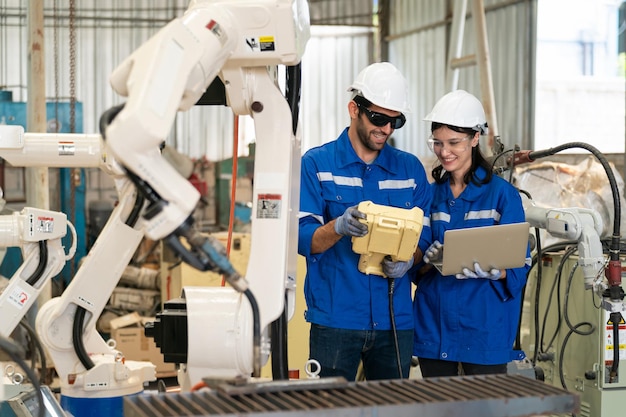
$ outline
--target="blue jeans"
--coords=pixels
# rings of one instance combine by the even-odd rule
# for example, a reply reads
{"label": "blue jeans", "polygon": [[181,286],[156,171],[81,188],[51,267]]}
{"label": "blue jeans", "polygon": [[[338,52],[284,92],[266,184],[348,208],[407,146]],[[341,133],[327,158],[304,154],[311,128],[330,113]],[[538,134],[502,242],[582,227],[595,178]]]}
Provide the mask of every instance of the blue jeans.
{"label": "blue jeans", "polygon": [[350,382],[355,380],[359,364],[362,360],[365,379],[370,380],[408,378],[412,351],[413,330],[405,330],[397,331],[399,352],[402,374],[400,375],[393,332],[389,330],[382,331],[376,330],[351,330],[332,328],[311,323],[310,336],[310,359],[315,359],[320,363],[321,367],[320,377],[334,377],[341,376]]}
{"label": "blue jeans", "polygon": [[418,358],[422,377],[426,378],[431,377],[440,377],[464,375],[504,374],[507,374],[507,364],[489,365],[484,365],[461,362],[448,361],[436,359]]}

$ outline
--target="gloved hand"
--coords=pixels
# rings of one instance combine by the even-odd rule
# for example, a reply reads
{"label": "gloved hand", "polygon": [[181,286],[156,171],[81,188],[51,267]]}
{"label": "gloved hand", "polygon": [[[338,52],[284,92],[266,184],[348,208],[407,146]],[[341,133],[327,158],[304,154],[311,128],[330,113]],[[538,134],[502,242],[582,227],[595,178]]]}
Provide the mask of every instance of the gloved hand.
{"label": "gloved hand", "polygon": [[436,240],[427,248],[423,257],[423,261],[426,263],[430,263],[432,262],[441,260],[443,253],[443,244]]}
{"label": "gloved hand", "polygon": [[383,271],[388,278],[399,278],[403,277],[406,273],[412,266],[414,262],[414,258],[412,257],[407,261],[397,261],[395,262],[391,260],[391,257],[387,256],[383,259],[382,266]]}
{"label": "gloved hand", "polygon": [[341,235],[353,237],[360,237],[365,236],[368,232],[368,228],[366,224],[360,222],[359,219],[366,219],[366,214],[358,210],[356,205],[346,209],[342,215],[336,219],[334,226],[335,232]]}
{"label": "gloved hand", "polygon": [[463,268],[463,274],[457,274],[456,277],[457,279],[480,278],[493,280],[497,280],[501,278],[502,274],[501,270],[497,269],[492,269],[488,272],[483,271],[478,263],[474,263],[474,272],[468,268]]}

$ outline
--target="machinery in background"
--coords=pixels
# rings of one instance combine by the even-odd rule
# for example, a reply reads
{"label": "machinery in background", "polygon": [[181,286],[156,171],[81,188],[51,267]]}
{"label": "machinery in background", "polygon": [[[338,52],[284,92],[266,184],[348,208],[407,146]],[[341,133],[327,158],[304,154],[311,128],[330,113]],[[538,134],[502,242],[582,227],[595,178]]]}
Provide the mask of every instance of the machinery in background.
{"label": "machinery in background", "polygon": [[[66,213],[77,231],[77,236],[82,236],[86,233],[85,193],[84,174],[78,173],[73,169],[67,169],[63,166],[59,166],[58,178],[60,191],[59,196],[59,206],[61,212]],[[66,101],[62,102],[46,102],[46,133],[70,134],[83,132],[83,103]],[[6,90],[0,90],[0,125],[27,127],[27,102],[13,101],[13,92]],[[80,238],[78,242],[72,242],[64,238],[63,243],[67,246],[76,244],[76,254],[63,268],[59,276],[65,283],[69,283],[73,269],[77,265],[88,250],[87,242]],[[2,271],[7,277],[15,273],[15,266],[20,264],[21,259],[17,259],[18,252],[9,252],[6,257],[14,257],[7,260],[7,263],[2,265]],[[9,203],[9,197],[5,194],[5,198]],[[22,167],[26,165],[17,165],[14,167]],[[7,167],[0,167],[0,169],[7,169]],[[20,204],[23,201],[15,201]]]}
{"label": "machinery in background", "polygon": [[69,285],[60,297],[53,298],[42,306],[37,316],[36,329],[42,343],[50,354],[60,381],[62,407],[75,415],[95,415],[91,412],[96,408],[107,416],[120,415],[122,408],[122,396],[143,391],[144,383],[155,379],[155,366],[149,362],[126,360],[122,352],[116,350],[114,342],[108,343],[96,332],[96,322],[121,276],[144,235],[140,214],[144,207],[145,200],[137,193],[135,188],[122,169],[107,151],[100,135],[24,133],[22,126],[0,126],[0,155],[14,166],[81,167],[98,167],[114,178],[119,197],[119,204],[115,207],[96,242],[92,247]]}
{"label": "machinery in background", "polygon": [[[521,346],[532,360],[536,377],[554,385],[578,394],[581,400],[580,410],[574,415],[578,417],[605,417],[624,414],[626,383],[626,333],[623,273],[624,255],[622,249],[620,188],[608,160],[598,149],[584,142],[571,142],[547,149],[533,151],[514,149],[504,151],[503,146],[498,149],[492,163],[499,174],[509,171],[511,182],[515,167],[572,148],[583,148],[595,156],[606,174],[612,200],[613,222],[611,231],[603,231],[603,217],[594,210],[586,208],[545,208],[536,206],[528,192],[522,190],[526,219],[535,229],[536,252],[527,283],[521,329],[530,329],[530,335],[520,334]],[[545,248],[541,247],[541,228],[559,241]],[[497,161],[504,156],[505,166],[496,166]],[[603,204],[610,205],[607,197]]]}
{"label": "machinery in background", "polygon": [[[164,351],[166,357],[175,355],[181,366],[179,381],[184,391],[188,390],[206,378],[259,377],[261,365],[269,357],[270,343],[268,326],[287,311],[289,317],[293,314],[295,293],[297,215],[300,154],[300,142],[296,138],[297,115],[293,115],[288,102],[300,89],[283,94],[276,79],[276,65],[298,66],[309,36],[308,6],[303,0],[265,0],[253,2],[192,1],[182,18],[175,19],[139,48],[113,72],[110,80],[115,91],[128,99],[125,104],[103,114],[103,134],[108,146],[148,203],[142,220],[147,237],[153,240],[163,239],[186,263],[200,270],[212,270],[222,274],[231,287],[209,288],[185,287],[183,297],[175,302],[175,315],[168,306],[158,317],[152,332],[159,341],[178,339],[181,343],[174,352]],[[228,105],[237,115],[251,115],[255,124],[257,145],[255,155],[251,232],[252,239],[249,263],[245,278],[236,271],[227,259],[223,245],[196,230],[192,213],[199,199],[198,191],[169,165],[159,151],[159,146],[169,132],[177,112],[189,110],[217,77],[223,84]]]}
{"label": "machinery in background", "polygon": [[[151,363],[129,361],[97,334],[95,323],[123,271],[144,235],[153,240],[163,239],[186,262],[199,270],[215,270],[223,274],[233,288],[217,288],[215,293],[206,295],[205,289],[185,288],[188,334],[192,336],[179,379],[186,390],[208,376],[223,378],[258,375],[261,363],[268,357],[269,334],[267,326],[287,310],[293,311],[295,272],[300,143],[295,137],[297,116],[290,117],[289,96],[286,101],[269,66],[298,64],[309,36],[308,8],[305,1],[269,0],[253,2],[191,1],[185,16],[173,20],[124,62],[111,76],[111,84],[118,93],[129,98],[126,103],[106,112],[101,119],[102,138],[106,141],[106,153],[98,136],[85,137],[91,148],[89,153],[100,166],[111,163],[120,199],[95,243],[64,293],[46,303],[37,316],[37,331],[53,360],[61,383],[61,405],[73,415],[121,416],[121,397],[142,392],[144,383],[154,379],[154,367]],[[228,104],[236,114],[252,114],[259,144],[255,166],[255,184],[253,205],[252,246],[247,277],[243,278],[228,261],[223,247],[217,240],[195,231],[191,214],[199,200],[198,191],[171,166],[161,153],[161,145],[171,128],[176,112],[192,107],[217,75],[226,87]],[[6,147],[19,162],[32,162],[33,158],[24,156],[24,137],[18,134]],[[72,154],[82,143],[55,143],[58,156]],[[68,165],[52,157],[39,160],[46,166]]]}
{"label": "machinery in background", "polygon": [[[24,260],[22,264],[11,278],[8,285],[0,295],[0,335],[9,337],[35,302],[43,287],[49,280],[60,272],[67,260],[73,257],[76,249],[77,235],[72,223],[68,222],[65,214],[51,211],[27,207],[20,212],[0,216],[0,246],[7,247],[18,247],[22,250]],[[72,245],[66,254],[61,239],[66,236],[68,227],[72,235]]]}
{"label": "machinery in background", "polygon": [[608,261],[600,238],[603,228],[602,218],[596,211],[584,208],[560,208],[548,209],[535,206],[532,202],[525,201],[526,220],[533,226],[545,230],[553,236],[564,240],[542,250],[539,258],[530,273],[526,293],[526,304],[532,306],[523,316],[522,328],[530,328],[530,334],[522,344],[528,355],[531,351],[537,377],[552,385],[560,387],[579,394],[581,399],[580,417],[606,417],[623,413],[626,377],[623,373],[626,368],[626,325],[623,318],[626,308],[622,299],[611,294],[623,293],[623,283],[616,284],[604,279],[604,273]]}

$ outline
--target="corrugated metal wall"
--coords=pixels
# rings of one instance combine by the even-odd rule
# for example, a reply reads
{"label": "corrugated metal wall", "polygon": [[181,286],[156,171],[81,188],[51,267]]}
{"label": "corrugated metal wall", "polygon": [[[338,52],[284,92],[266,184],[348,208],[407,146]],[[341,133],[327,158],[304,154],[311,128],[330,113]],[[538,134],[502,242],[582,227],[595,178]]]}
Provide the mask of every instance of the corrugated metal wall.
{"label": "corrugated metal wall", "polygon": [[[333,139],[348,122],[346,105],[350,95],[345,91],[359,70],[373,60],[372,0],[311,0],[310,5],[313,37],[309,43],[303,62],[302,125],[303,150]],[[84,132],[97,132],[100,115],[108,108],[124,101],[109,86],[108,77],[117,65],[174,17],[183,15],[189,0],[116,0],[108,2],[93,0],[76,0],[75,24],[76,28],[76,99],[84,104]],[[196,106],[187,112],[179,114],[167,142],[182,152],[193,157],[205,156],[210,160],[221,160],[232,156],[233,114],[228,107]],[[0,89],[12,90],[14,101],[25,101],[27,96],[27,44],[26,15],[28,2],[19,0],[0,0]],[[53,0],[44,0],[45,12],[46,95],[49,101],[68,99],[70,88],[69,20],[68,1],[58,0],[56,11]],[[239,154],[247,152],[246,142],[255,140],[249,120],[241,120]],[[341,25],[360,25],[349,28]]]}
{"label": "corrugated metal wall", "polygon": [[[389,37],[389,59],[404,72],[414,92],[412,105],[413,112],[406,127],[396,132],[396,140],[399,147],[423,157],[431,156],[426,144],[430,126],[422,120],[439,98],[448,91],[445,81],[447,63],[448,33],[450,28],[454,1],[406,0],[391,0],[391,13]],[[485,0],[486,21],[498,126],[501,139],[507,149],[517,144],[523,149],[529,147],[532,142],[533,111],[530,98],[534,88],[534,41],[536,0]],[[460,70],[458,88],[466,90],[480,98],[480,79],[477,66]],[[470,15],[465,25],[463,55],[475,53],[476,47],[473,21]],[[472,0],[468,0],[468,12],[470,8]]]}
{"label": "corrugated metal wall", "polygon": [[[372,0],[309,0],[311,20],[315,26],[302,63],[302,78],[301,133],[303,150],[334,139],[349,122],[347,113],[348,87],[361,69],[378,58]],[[76,0],[76,98],[83,103],[85,132],[97,132],[100,115],[108,108],[123,101],[109,86],[108,77],[115,67],[160,28],[187,8],[188,0],[116,0],[109,2],[93,0]],[[402,70],[414,91],[412,102],[413,111],[405,128],[395,131],[396,146],[424,157],[431,156],[425,145],[429,127],[421,120],[439,97],[445,93],[445,77],[450,0],[388,0],[390,13],[389,60]],[[532,79],[534,60],[528,59],[536,0],[485,0],[498,124],[505,145],[520,144],[524,149],[531,140],[532,113],[529,102],[529,91],[534,91]],[[232,156],[233,115],[228,107],[197,107],[179,115],[168,142],[180,151],[193,157],[205,156],[211,160],[220,160]],[[26,2],[18,0],[0,0],[0,85],[14,92],[14,100],[26,100]],[[58,0],[56,13],[53,0],[45,0],[46,96],[65,100],[69,94],[69,58],[68,2]],[[461,70],[459,87],[479,95],[479,78],[475,68]],[[464,53],[471,53],[474,49],[471,17],[466,26]],[[240,127],[240,153],[246,153],[246,142],[255,138],[245,135],[251,130]],[[58,69],[55,77],[55,61]]]}

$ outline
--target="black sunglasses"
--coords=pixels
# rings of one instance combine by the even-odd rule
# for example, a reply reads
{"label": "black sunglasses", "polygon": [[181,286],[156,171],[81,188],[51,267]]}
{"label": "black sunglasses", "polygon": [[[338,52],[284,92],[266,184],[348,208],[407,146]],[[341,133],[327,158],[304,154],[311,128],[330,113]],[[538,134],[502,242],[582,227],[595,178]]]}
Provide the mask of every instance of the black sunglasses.
{"label": "black sunglasses", "polygon": [[385,126],[390,122],[392,129],[399,129],[405,124],[406,120],[405,116],[402,114],[393,117],[380,113],[372,111],[367,108],[359,102],[355,101],[359,109],[362,110],[370,122],[377,127],[381,127]]}

